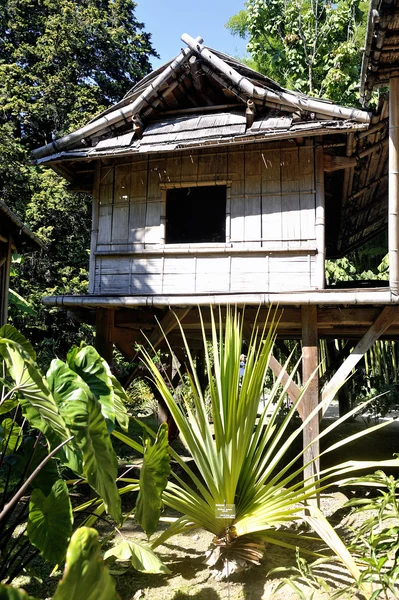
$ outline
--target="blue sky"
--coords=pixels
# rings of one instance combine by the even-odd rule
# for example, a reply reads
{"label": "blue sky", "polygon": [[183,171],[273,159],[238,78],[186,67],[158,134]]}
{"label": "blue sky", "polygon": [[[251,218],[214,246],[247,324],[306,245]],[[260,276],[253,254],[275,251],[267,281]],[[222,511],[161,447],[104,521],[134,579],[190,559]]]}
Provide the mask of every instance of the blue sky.
{"label": "blue sky", "polygon": [[152,34],[153,45],[159,54],[161,58],[152,60],[152,66],[156,68],[177,55],[181,48],[186,46],[180,39],[181,33],[187,33],[193,37],[202,36],[205,45],[219,50],[233,56],[243,56],[245,52],[245,41],[236,36],[232,36],[225,27],[227,20],[244,7],[244,0],[204,0],[197,2],[190,0],[137,0],[137,5],[135,13],[138,20],[145,23],[145,30]]}

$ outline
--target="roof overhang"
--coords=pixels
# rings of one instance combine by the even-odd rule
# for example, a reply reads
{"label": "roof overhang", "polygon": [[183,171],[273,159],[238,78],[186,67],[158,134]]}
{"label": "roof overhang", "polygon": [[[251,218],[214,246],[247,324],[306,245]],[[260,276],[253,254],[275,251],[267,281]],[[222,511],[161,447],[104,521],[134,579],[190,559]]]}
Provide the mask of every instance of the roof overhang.
{"label": "roof overhang", "polygon": [[20,219],[1,199],[0,201],[0,210],[2,214],[2,221],[7,223],[7,227],[13,235],[13,240],[18,251],[23,246],[28,246],[33,250],[44,249],[45,245]]}

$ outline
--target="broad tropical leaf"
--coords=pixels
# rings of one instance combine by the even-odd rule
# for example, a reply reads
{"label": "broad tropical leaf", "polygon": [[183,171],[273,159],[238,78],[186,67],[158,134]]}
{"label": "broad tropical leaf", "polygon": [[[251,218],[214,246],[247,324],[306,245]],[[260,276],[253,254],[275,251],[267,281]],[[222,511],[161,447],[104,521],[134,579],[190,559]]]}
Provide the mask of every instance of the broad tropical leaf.
{"label": "broad tropical leaf", "polygon": [[24,590],[12,587],[12,586],[0,584],[0,600],[38,600],[38,599],[29,595]]}
{"label": "broad tropical leaf", "polygon": [[126,562],[130,562],[133,568],[141,572],[163,574],[169,574],[170,570],[162,562],[149,547],[145,545],[132,540],[128,541],[126,540],[106,552],[104,556],[104,560],[110,559],[113,557],[114,559]]}
{"label": "broad tropical leaf", "polygon": [[40,372],[37,366],[24,349],[22,345],[10,339],[0,338],[0,354],[5,361],[10,374],[14,381],[14,390],[19,396],[23,414],[34,428],[39,429],[47,438],[51,446],[57,445],[71,436],[60,413],[46,381]]}
{"label": "broad tropical leaf", "polygon": [[53,600],[120,600],[115,590],[114,580],[109,573],[100,555],[101,548],[98,538],[98,534],[94,529],[82,527],[75,531],[71,539],[67,552],[65,569],[63,577],[57,588]]}
{"label": "broad tropical leaf", "polygon": [[162,424],[159,429],[155,441],[152,443],[149,437],[145,437],[145,445],[143,463],[140,473],[140,490],[136,505],[135,518],[149,537],[153,534],[158,524],[159,519],[163,503],[162,500],[162,494],[167,484],[170,473],[168,434],[168,428],[166,424]]}
{"label": "broad tropical leaf", "polygon": [[75,437],[76,442],[82,452],[83,458],[83,472],[89,484],[101,497],[104,501],[107,511],[115,521],[120,522],[122,517],[121,512],[121,502],[116,483],[118,472],[118,467],[117,458],[108,431],[106,423],[101,411],[101,405],[91,394],[88,398],[87,408],[88,416],[88,426],[83,429],[76,430]]}
{"label": "broad tropical leaf", "polygon": [[103,414],[111,423],[115,423],[114,392],[109,370],[106,369],[105,363],[93,346],[83,346],[75,353],[68,354],[68,365],[74,371],[84,380],[94,396],[100,403]]}
{"label": "broad tropical leaf", "polygon": [[72,533],[72,525],[73,521],[72,508],[66,483],[62,480],[58,480],[54,484],[49,495],[46,498],[40,489],[34,489],[30,497],[27,531],[30,542],[39,549],[44,558],[51,563],[55,564],[59,563],[64,559],[70,537]]}
{"label": "broad tropical leaf", "polygon": [[126,405],[128,399],[125,391],[117,379],[112,374],[110,377],[114,392],[114,400],[115,418],[119,424],[122,429],[127,432],[129,425],[129,416],[127,412]]}
{"label": "broad tropical leaf", "polygon": [[36,353],[31,344],[16,328],[12,326],[7,324],[0,328],[0,338],[11,340],[19,344],[25,352],[29,355],[32,360],[36,361]]}
{"label": "broad tropical leaf", "polygon": [[8,301],[10,305],[14,306],[20,311],[36,317],[37,313],[33,308],[31,304],[19,294],[15,290],[9,289]]}
{"label": "broad tropical leaf", "polygon": [[17,424],[10,418],[6,418],[1,422],[0,427],[0,453],[10,454],[18,450],[18,449],[21,444],[23,436],[21,427]]}

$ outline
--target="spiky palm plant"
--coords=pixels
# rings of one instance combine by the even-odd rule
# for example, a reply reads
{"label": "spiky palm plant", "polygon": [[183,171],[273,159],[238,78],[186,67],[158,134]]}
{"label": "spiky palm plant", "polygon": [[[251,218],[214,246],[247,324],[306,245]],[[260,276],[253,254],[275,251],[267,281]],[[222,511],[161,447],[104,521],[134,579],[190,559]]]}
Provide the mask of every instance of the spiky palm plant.
{"label": "spiky palm plant", "polygon": [[[289,426],[302,395],[281,421],[277,418],[285,397],[286,387],[281,387],[281,377],[277,379],[260,417],[258,411],[276,331],[273,319],[262,329],[254,328],[247,352],[247,359],[244,375],[240,378],[240,357],[243,342],[242,321],[238,309],[228,309],[223,318],[221,311],[217,320],[211,310],[211,345],[207,344],[205,327],[201,317],[202,330],[208,377],[208,393],[210,397],[212,425],[207,412],[208,405],[196,373],[195,364],[181,325],[181,331],[185,345],[189,369],[190,403],[180,396],[176,402],[174,391],[161,375],[150,354],[144,350],[143,357],[179,429],[182,437],[193,458],[196,468],[192,469],[171,449],[172,456],[184,472],[183,477],[176,473],[164,492],[164,503],[184,515],[154,542],[154,546],[161,544],[169,537],[190,527],[202,528],[214,534],[213,546],[208,563],[217,565],[225,576],[250,563],[258,563],[263,553],[265,541],[295,549],[301,543],[294,534],[277,528],[305,518],[313,528],[344,562],[356,579],[360,576],[357,566],[343,543],[318,509],[307,501],[315,497],[316,489],[314,480],[303,480],[302,450],[292,459],[287,459],[287,452],[317,411],[317,408],[293,433]],[[358,462],[349,462],[321,473],[317,491],[321,493],[336,477],[364,466]],[[331,431],[331,425],[319,437]]]}

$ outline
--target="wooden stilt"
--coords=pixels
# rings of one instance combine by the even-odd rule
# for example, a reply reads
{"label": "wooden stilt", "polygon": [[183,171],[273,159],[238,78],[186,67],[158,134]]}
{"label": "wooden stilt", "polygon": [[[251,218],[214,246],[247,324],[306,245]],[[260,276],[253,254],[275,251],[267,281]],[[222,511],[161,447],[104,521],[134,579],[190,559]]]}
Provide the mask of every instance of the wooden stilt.
{"label": "wooden stilt", "polygon": [[338,390],[347,378],[353,369],[364,355],[386,330],[390,325],[396,321],[399,316],[399,307],[395,306],[387,306],[382,311],[376,320],[368,330],[361,340],[357,344],[351,353],[332,378],[322,393],[322,401],[326,403],[322,410],[324,414],[330,402],[334,397]]}
{"label": "wooden stilt", "polygon": [[[283,371],[282,379],[281,380],[283,385],[286,385],[289,380],[289,374],[285,371],[283,367],[275,357],[271,355],[269,362],[270,369],[278,378]],[[294,403],[296,402],[298,398],[300,393],[300,389],[292,379],[288,385],[287,389],[287,393],[291,401]],[[298,406],[297,410],[303,421],[305,417],[304,409],[302,401]]]}
{"label": "wooden stilt", "polygon": [[[302,333],[303,355],[302,361],[303,381],[307,388],[304,393],[303,402],[303,418],[306,419],[317,406],[319,401],[319,385],[317,368],[318,366],[318,345],[317,322],[317,306],[302,306]],[[313,441],[319,436],[319,416],[317,413],[309,422],[303,432],[303,442],[304,448],[310,444],[313,444],[304,452],[304,465],[315,458],[314,462],[305,467],[304,475],[305,479],[312,478],[316,481],[318,478],[320,470],[320,462],[318,456],[320,452],[319,441]]]}
{"label": "wooden stilt", "polygon": [[96,313],[96,333],[95,346],[100,355],[109,363],[112,361],[113,354],[114,332],[114,315],[115,311],[112,309],[107,309],[98,307]]}

